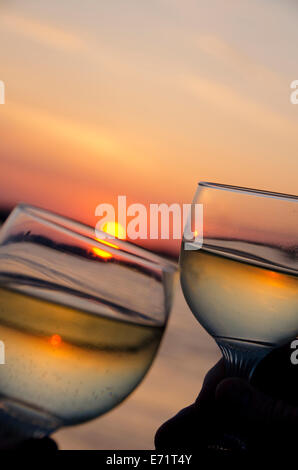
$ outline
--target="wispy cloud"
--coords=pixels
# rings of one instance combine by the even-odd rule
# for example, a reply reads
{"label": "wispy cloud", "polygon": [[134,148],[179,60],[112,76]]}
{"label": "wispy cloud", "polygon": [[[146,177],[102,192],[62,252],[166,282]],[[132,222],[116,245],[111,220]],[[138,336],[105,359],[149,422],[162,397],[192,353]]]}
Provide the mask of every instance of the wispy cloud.
{"label": "wispy cloud", "polygon": [[[84,37],[80,36],[80,31],[74,32],[47,22],[43,20],[30,17],[21,16],[12,12],[6,12],[1,14],[0,19],[1,30],[5,29],[14,36],[20,36],[35,42],[43,47],[55,48],[60,51],[77,53],[83,60],[87,60],[97,66],[103,67],[118,74],[125,75],[129,77],[137,77],[141,74],[140,70],[144,69],[150,62],[150,57],[144,57],[124,48],[120,49],[106,42],[99,41],[95,34],[89,35],[84,29]],[[154,56],[150,72],[154,75],[154,67],[157,60]]]}
{"label": "wispy cloud", "polygon": [[73,147],[79,146],[92,154],[98,155],[113,156],[121,155],[121,147],[116,138],[107,130],[96,127],[91,127],[82,123],[43,111],[39,109],[27,107],[11,101],[6,111],[6,117],[10,117],[17,120],[32,128],[36,129],[69,144]]}
{"label": "wispy cloud", "polygon": [[296,139],[297,131],[297,123],[279,112],[253,100],[231,87],[219,82],[197,76],[183,77],[182,83],[183,88],[200,100],[209,103],[218,112],[222,111],[226,117],[232,117],[238,121],[243,119],[253,127],[257,127],[271,132],[275,135],[285,135]]}
{"label": "wispy cloud", "polygon": [[48,24],[48,23],[18,15],[14,13],[2,13],[0,19],[0,24],[14,34],[25,36],[27,38],[48,46],[69,51],[82,51],[84,48],[84,41],[76,34],[72,32],[69,32],[56,26]]}
{"label": "wispy cloud", "polygon": [[267,83],[275,86],[278,84],[283,84],[281,78],[273,71],[264,65],[256,62],[248,54],[232,45],[217,35],[203,35],[194,38],[194,43],[201,51],[213,57],[217,60],[225,63],[228,67],[236,69],[245,75],[251,77],[255,80],[263,81]]}

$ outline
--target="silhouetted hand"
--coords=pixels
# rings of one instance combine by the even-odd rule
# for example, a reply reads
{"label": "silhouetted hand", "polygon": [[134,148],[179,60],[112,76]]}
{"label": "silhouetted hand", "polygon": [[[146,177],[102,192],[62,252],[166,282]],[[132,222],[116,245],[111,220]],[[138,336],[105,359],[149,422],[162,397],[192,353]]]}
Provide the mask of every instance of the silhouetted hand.
{"label": "silhouetted hand", "polygon": [[30,439],[23,442],[18,445],[15,450],[35,452],[50,452],[57,451],[58,447],[55,441],[48,437],[44,437],[46,438],[38,439]]}
{"label": "silhouetted hand", "polygon": [[292,351],[289,345],[274,351],[264,359],[256,369],[251,383],[239,378],[226,378],[223,360],[219,361],[208,373],[205,378],[202,389],[195,403],[182,410],[175,416],[160,427],[155,436],[156,450],[185,450],[212,453],[242,453],[246,455],[250,453],[281,453],[295,449],[298,425],[298,366],[291,365],[290,356]]}
{"label": "silhouetted hand", "polygon": [[55,441],[48,437],[38,439],[28,439],[13,445],[6,443],[1,442],[0,451],[4,450],[7,451],[23,451],[35,453],[38,452],[49,452],[58,451],[58,447]]}

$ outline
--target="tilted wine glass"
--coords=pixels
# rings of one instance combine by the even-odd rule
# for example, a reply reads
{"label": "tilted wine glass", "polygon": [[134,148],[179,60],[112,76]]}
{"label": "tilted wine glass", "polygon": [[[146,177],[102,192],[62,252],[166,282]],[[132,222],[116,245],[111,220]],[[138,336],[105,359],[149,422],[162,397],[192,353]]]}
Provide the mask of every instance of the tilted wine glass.
{"label": "tilted wine glass", "polygon": [[197,250],[195,241],[190,249],[186,249],[186,239],[182,243],[180,258],[182,290],[190,308],[202,326],[214,337],[223,354],[228,374],[250,378],[257,365],[272,349],[293,339],[298,333],[298,197],[291,195],[218,184],[201,182],[194,198],[193,204],[203,204],[203,246]]}
{"label": "tilted wine glass", "polygon": [[104,413],[113,408],[132,392],[144,376],[153,360],[163,335],[171,305],[173,276],[176,269],[175,264],[123,240],[107,240],[105,232],[96,237],[93,228],[33,206],[19,205],[11,214],[0,231],[0,339],[5,347],[5,364],[0,366],[0,441],[2,445],[11,445],[25,438],[45,436],[62,426],[67,426],[87,421]]}

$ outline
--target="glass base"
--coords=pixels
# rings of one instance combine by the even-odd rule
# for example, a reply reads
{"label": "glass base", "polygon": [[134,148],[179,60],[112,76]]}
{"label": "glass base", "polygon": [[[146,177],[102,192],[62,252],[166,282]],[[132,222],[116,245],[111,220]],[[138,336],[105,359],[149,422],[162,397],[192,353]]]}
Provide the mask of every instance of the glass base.
{"label": "glass base", "polygon": [[12,448],[21,442],[30,438],[39,439],[47,436],[59,428],[62,423],[57,419],[43,411],[37,409],[33,409],[24,404],[9,398],[0,396],[0,449],[7,449]]}
{"label": "glass base", "polygon": [[230,338],[214,337],[215,340],[222,352],[225,363],[227,376],[232,377],[241,377],[250,380],[256,367],[262,359],[274,349],[274,345],[250,341],[231,339]]}

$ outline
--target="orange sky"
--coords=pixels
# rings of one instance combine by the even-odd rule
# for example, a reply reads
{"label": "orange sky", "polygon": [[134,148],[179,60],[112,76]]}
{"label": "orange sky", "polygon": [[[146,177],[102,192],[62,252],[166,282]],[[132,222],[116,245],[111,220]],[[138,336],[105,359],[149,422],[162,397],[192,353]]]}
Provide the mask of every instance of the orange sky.
{"label": "orange sky", "polygon": [[297,24],[298,10],[294,2],[288,1],[194,0],[156,0],[150,2],[111,0],[107,2],[69,1],[17,0],[11,3],[2,3],[0,9],[0,42],[0,78],[6,84],[6,104],[0,106],[0,206],[13,205],[20,201],[34,203],[95,225],[94,209],[101,202],[115,202],[118,194],[128,196],[128,202],[191,202],[197,181],[206,180],[297,194],[298,152],[298,106],[290,103],[290,83],[297,78]]}

